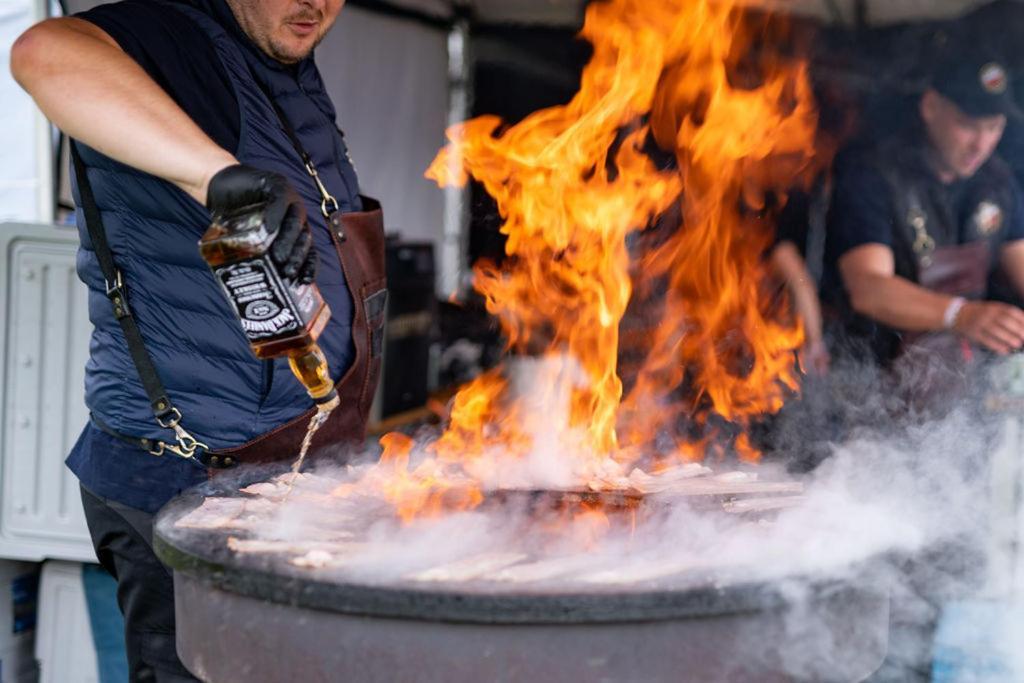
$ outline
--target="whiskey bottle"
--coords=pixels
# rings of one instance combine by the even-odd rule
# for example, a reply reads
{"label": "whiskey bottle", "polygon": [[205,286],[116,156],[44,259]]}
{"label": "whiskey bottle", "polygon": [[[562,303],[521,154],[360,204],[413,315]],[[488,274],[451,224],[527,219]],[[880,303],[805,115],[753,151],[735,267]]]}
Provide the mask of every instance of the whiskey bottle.
{"label": "whiskey bottle", "polygon": [[321,411],[328,411],[337,405],[338,398],[329,374],[328,363],[316,340],[330,318],[330,310],[315,283],[303,284],[283,276],[272,259],[270,251],[278,232],[267,223],[265,206],[257,205],[217,218],[199,241],[200,251],[232,306],[254,354],[261,359],[287,356],[291,369]]}

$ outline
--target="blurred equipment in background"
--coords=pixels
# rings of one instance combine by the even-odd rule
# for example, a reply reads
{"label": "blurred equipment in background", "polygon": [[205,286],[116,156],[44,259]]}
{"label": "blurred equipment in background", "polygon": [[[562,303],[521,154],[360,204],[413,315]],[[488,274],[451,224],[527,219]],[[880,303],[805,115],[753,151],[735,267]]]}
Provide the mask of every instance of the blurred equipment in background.
{"label": "blurred equipment in background", "polygon": [[[591,56],[591,45],[577,38],[577,27],[501,25],[482,25],[474,28],[473,35],[472,89],[473,95],[471,117],[493,114],[499,116],[508,124],[515,124],[533,112],[552,106],[568,103],[578,89],[581,70]],[[500,232],[502,221],[495,202],[478,183],[470,182],[471,198],[468,243],[468,261],[470,265],[483,258],[500,263],[504,258],[506,236]]]}
{"label": "blurred equipment in background", "polygon": [[380,415],[383,418],[424,406],[436,382],[431,356],[431,347],[436,337],[437,303],[435,296],[435,279],[436,273],[433,244],[424,242],[406,242],[396,239],[389,242],[386,249],[386,270],[390,295],[387,315]]}
{"label": "blurred equipment in background", "polygon": [[39,581],[39,564],[0,560],[0,681],[12,681],[16,683],[27,683],[38,679],[38,669],[33,652],[36,628]]}
{"label": "blurred equipment in background", "polygon": [[466,302],[459,304],[448,302],[440,302],[440,315],[441,345],[439,357],[439,387],[453,387],[470,381],[480,374],[498,364],[507,343],[500,331],[495,319],[487,313],[482,297],[473,292]]}

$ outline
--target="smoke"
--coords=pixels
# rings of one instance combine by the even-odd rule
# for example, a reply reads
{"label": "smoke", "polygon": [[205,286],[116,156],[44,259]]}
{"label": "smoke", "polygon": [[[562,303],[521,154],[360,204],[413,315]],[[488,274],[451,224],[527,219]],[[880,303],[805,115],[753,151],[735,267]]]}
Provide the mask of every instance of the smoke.
{"label": "smoke", "polygon": [[571,426],[570,414],[573,392],[587,383],[587,374],[575,360],[565,355],[551,355],[540,358],[521,357],[508,360],[506,373],[510,378],[507,400],[517,411],[516,424],[532,445],[523,457],[514,457],[501,450],[493,450],[484,456],[485,466],[466,469],[487,488],[567,488],[587,479],[593,464],[593,456],[585,451],[586,435],[580,428]]}
{"label": "smoke", "polygon": [[[787,481],[795,477],[783,468],[816,453],[819,465],[798,477],[805,487],[801,496],[780,496],[781,507],[723,509],[702,496],[650,493],[638,510],[559,502],[558,494],[533,492],[572,487],[594,471],[566,436],[569,395],[580,379],[567,364],[538,361],[522,363],[512,386],[518,396],[537,400],[518,401],[535,447],[526,459],[509,459],[488,475],[490,486],[511,489],[500,499],[489,496],[472,509],[447,508],[443,501],[410,521],[401,521],[381,492],[390,480],[376,478],[375,451],[368,451],[345,467],[322,463],[301,477],[286,501],[281,478],[247,498],[245,512],[230,512],[218,535],[272,544],[262,552],[242,553],[288,570],[313,572],[318,579],[430,590],[520,594],[644,592],[761,583],[782,592],[788,605],[784,636],[771,664],[797,680],[822,680],[821,671],[842,671],[852,643],[872,644],[887,661],[873,680],[925,680],[937,641],[970,642],[955,625],[980,623],[968,603],[979,595],[995,598],[991,561],[990,459],[1000,440],[994,417],[979,408],[978,396],[941,413],[922,411],[881,386],[882,375],[866,368],[838,368],[828,385],[807,387],[802,407],[781,418],[774,447],[789,446],[792,456],[730,474],[726,462],[711,465],[727,481]],[[1021,611],[998,611],[984,622],[989,656],[1015,672],[1024,671],[1024,662],[1016,647],[1024,629]],[[889,593],[890,624],[841,616],[843,609],[855,612],[861,598],[830,608],[819,587],[823,581]],[[272,480],[273,471],[245,472],[246,480],[219,480],[203,492],[237,502],[237,488],[255,478]],[[427,440],[421,438],[411,454],[409,469],[432,462]],[[163,520],[160,532],[187,545],[191,530]],[[829,391],[828,415],[823,416],[819,391]],[[831,424],[832,430],[808,431],[807,424]]]}
{"label": "smoke", "polygon": [[[955,372],[917,356],[889,375],[873,368],[850,364],[836,368],[828,382],[807,385],[804,400],[782,416],[775,434],[776,444],[795,453],[796,469],[816,467],[808,478],[811,500],[858,501],[844,512],[864,522],[853,536],[865,552],[876,552],[876,579],[889,587],[891,615],[886,660],[871,681],[977,680],[1014,681],[1024,675],[1015,640],[1024,621],[1019,609],[1010,610],[1011,585],[999,579],[999,566],[1012,561],[1013,547],[994,548],[995,519],[1020,514],[1016,509],[996,510],[992,494],[994,456],[1006,447],[998,415],[985,408],[987,399],[1008,388],[988,383],[990,372],[997,377],[1012,375],[1014,362],[974,367],[971,374]],[[803,679],[799,667],[815,659],[807,648],[803,657],[791,658],[793,676]],[[815,535],[821,540],[829,533],[815,524]],[[831,653],[823,647],[817,657],[826,659]],[[792,618],[799,619],[800,609],[795,607]]]}

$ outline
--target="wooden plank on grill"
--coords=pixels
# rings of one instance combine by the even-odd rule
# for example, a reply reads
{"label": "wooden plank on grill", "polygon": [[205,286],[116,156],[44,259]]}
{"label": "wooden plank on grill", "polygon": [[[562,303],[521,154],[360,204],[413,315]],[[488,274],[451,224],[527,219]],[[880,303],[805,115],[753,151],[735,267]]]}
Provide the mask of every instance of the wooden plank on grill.
{"label": "wooden plank on grill", "polygon": [[491,573],[499,571],[525,560],[528,556],[523,553],[505,552],[479,554],[410,574],[406,577],[411,580],[423,582],[458,582],[474,580]]}

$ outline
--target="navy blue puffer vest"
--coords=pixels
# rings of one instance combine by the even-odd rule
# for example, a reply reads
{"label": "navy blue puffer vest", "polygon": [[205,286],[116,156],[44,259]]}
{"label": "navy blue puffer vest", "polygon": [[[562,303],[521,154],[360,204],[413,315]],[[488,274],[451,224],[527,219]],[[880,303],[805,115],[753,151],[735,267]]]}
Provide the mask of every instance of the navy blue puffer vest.
{"label": "navy blue puffer vest", "polygon": [[[150,353],[171,399],[183,413],[183,426],[213,449],[240,445],[299,415],[312,404],[292,375],[285,360],[259,361],[253,356],[238,323],[198,251],[197,243],[211,220],[205,208],[171,184],[114,161],[86,147],[80,146],[116,263],[124,273],[130,303]],[[319,208],[321,197],[264,93],[269,92],[292,125],[329,191],[338,199],[342,211],[360,210],[357,180],[320,75],[311,57],[289,68],[262,54],[239,30],[222,0],[206,0],[193,6],[174,5],[193,19],[198,29],[209,35],[231,80],[240,109],[241,131],[236,157],[240,162],[286,175],[305,200],[319,258],[317,282],[333,314],[319,341],[337,381],[352,362],[352,301],[339,260]],[[95,327],[86,372],[86,402],[93,415],[116,431],[133,436],[173,440],[173,433],[157,426],[104,288],[104,282],[80,209],[77,216],[82,245],[78,255],[78,273],[89,289],[89,315]]]}

